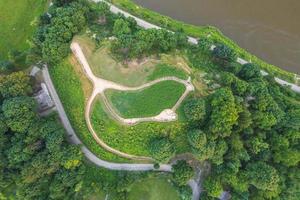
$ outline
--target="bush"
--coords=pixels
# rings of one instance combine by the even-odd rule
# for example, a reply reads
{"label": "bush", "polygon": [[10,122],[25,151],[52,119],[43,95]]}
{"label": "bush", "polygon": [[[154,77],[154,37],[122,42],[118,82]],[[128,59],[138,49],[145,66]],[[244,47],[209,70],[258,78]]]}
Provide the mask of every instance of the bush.
{"label": "bush", "polygon": [[186,102],[184,106],[184,111],[185,115],[190,122],[196,122],[201,123],[205,117],[206,113],[205,101],[202,99],[191,99]]}
{"label": "bush", "polygon": [[150,152],[153,158],[158,161],[161,162],[165,162],[169,160],[172,156],[174,153],[174,149],[173,145],[168,138],[154,138],[150,141],[149,146]]}
{"label": "bush", "polygon": [[213,56],[219,60],[227,62],[233,62],[237,60],[237,55],[235,51],[229,47],[223,44],[217,44],[212,53]]}
{"label": "bush", "polygon": [[261,78],[262,76],[260,70],[260,69],[257,65],[250,63],[246,63],[248,64],[244,64],[241,70],[238,74],[238,76],[245,80],[249,80],[253,78]]}
{"label": "bush", "polygon": [[13,71],[15,67],[13,63],[9,61],[5,60],[4,61],[0,61],[0,73],[9,73]]}
{"label": "bush", "polygon": [[173,180],[177,185],[182,186],[186,185],[189,180],[194,176],[194,172],[192,167],[184,160],[178,160],[176,164],[172,166],[173,174]]}
{"label": "bush", "polygon": [[159,163],[155,163],[154,165],[154,169],[159,169],[160,167]]}
{"label": "bush", "polygon": [[202,130],[192,130],[188,132],[188,140],[190,144],[193,148],[200,149],[204,147],[206,145],[207,141],[206,134],[201,131]]}

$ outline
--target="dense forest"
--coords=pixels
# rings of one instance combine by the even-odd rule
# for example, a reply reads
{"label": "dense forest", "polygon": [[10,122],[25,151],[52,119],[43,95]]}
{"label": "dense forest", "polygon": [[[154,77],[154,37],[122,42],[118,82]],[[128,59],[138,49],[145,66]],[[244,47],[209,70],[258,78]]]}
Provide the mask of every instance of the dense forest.
{"label": "dense forest", "polygon": [[[217,199],[224,190],[230,192],[233,200],[244,199],[271,199],[298,200],[300,195],[300,172],[299,168],[300,154],[300,96],[287,88],[277,85],[272,75],[262,76],[259,66],[250,63],[243,65],[236,63],[237,55],[235,51],[222,44],[217,44],[209,38],[199,38],[199,45],[188,44],[186,35],[179,29],[175,34],[166,30],[140,29],[134,20],[110,13],[106,4],[91,4],[83,0],[56,0],[47,13],[40,17],[39,27],[33,39],[34,45],[26,55],[26,63],[35,63],[41,61],[51,64],[56,64],[63,60],[70,52],[69,47],[73,36],[88,27],[98,35],[95,39],[99,44],[105,37],[115,37],[111,50],[117,59],[125,60],[178,50],[187,55],[191,67],[207,71],[207,77],[215,87],[206,97],[193,96],[184,104],[184,113],[188,120],[188,132],[186,139],[195,158],[202,162],[210,163],[211,167],[210,173],[203,182],[203,192],[200,199]],[[32,81],[24,72],[13,72],[18,61],[1,61],[1,72],[8,74],[0,77],[0,188],[6,194],[14,194],[17,199],[84,199],[86,192],[97,186],[116,193],[115,199],[126,199],[129,184],[146,174],[99,171],[86,165],[79,148],[69,144],[66,140],[64,131],[56,116],[40,117],[37,113],[36,104],[32,97]],[[168,161],[174,154],[174,148],[168,138],[155,138],[150,146],[153,157],[159,162]],[[184,198],[191,194],[184,186],[193,175],[192,168],[185,162],[178,162],[174,167],[173,183],[182,190]],[[92,173],[97,173],[98,178],[90,181]],[[217,46],[210,50],[212,44]]]}

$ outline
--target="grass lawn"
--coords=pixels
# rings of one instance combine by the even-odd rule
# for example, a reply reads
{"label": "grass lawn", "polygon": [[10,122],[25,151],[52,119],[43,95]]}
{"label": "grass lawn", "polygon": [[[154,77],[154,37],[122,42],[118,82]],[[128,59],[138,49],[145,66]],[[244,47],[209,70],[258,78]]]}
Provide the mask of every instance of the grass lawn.
{"label": "grass lawn", "polygon": [[43,13],[46,9],[48,0],[0,0],[0,59],[6,59],[9,51],[14,50],[26,50],[29,46],[27,40],[30,39],[36,27],[36,22],[39,15]]}
{"label": "grass lawn", "polygon": [[95,42],[86,35],[76,36],[73,40],[79,43],[91,67],[94,74],[99,77],[119,83],[129,86],[137,86],[145,83],[151,80],[165,76],[174,76],[185,79],[188,77],[183,69],[188,67],[185,61],[181,56],[175,55],[161,55],[161,59],[155,58],[148,58],[146,60],[139,62],[135,61],[125,64],[118,62],[114,59],[110,53],[109,46],[110,45],[109,41],[104,41],[101,48],[96,48]]}
{"label": "grass lawn", "polygon": [[184,121],[178,121],[166,123],[148,122],[138,124],[134,126],[125,126],[120,124],[110,117],[106,112],[105,107],[102,103],[103,102],[99,100],[94,103],[94,106],[91,114],[91,118],[92,124],[95,130],[98,134],[101,139],[110,146],[121,151],[132,154],[136,155],[145,156],[151,156],[149,150],[148,145],[151,138],[161,136],[169,136],[170,140],[174,143],[177,153],[182,153],[190,151],[188,141],[187,143],[186,134],[187,134],[186,125]]}
{"label": "grass lawn", "polygon": [[185,86],[183,84],[173,81],[164,81],[142,90],[136,91],[123,91],[109,90],[105,91],[105,93],[115,109],[119,112],[122,117],[127,118],[148,117],[157,115],[161,113],[165,109],[170,109],[174,106],[185,90]]}
{"label": "grass lawn", "polygon": [[129,198],[127,199],[134,200],[179,200],[180,198],[179,194],[171,184],[165,179],[167,178],[148,178],[136,182],[131,186],[131,190],[129,193]]}
{"label": "grass lawn", "polygon": [[117,162],[131,162],[126,159],[121,158],[115,155],[104,150],[97,144],[87,128],[86,123],[84,117],[84,112],[85,102],[90,94],[92,87],[90,83],[81,70],[82,70],[81,66],[77,63],[75,57],[70,57],[58,65],[49,67],[49,71],[53,82],[66,112],[71,123],[77,134],[85,145],[94,153],[100,157],[100,158]]}

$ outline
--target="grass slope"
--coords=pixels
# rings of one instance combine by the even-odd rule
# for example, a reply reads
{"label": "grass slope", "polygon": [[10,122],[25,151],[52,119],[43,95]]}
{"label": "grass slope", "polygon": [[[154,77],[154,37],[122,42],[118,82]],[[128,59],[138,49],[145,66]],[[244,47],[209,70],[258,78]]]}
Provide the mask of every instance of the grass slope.
{"label": "grass slope", "polygon": [[131,190],[129,193],[128,199],[133,200],[179,200],[179,194],[166,179],[160,178],[150,178],[142,180],[136,182],[131,186]]}
{"label": "grass slope", "polygon": [[47,6],[48,0],[15,0],[11,1],[7,0],[0,0],[0,59],[6,59],[9,51],[16,50],[21,50],[19,51],[26,50],[30,45],[26,42],[32,35],[35,29],[38,16],[44,12]]}
{"label": "grass slope", "polygon": [[100,157],[100,158],[117,162],[128,162],[128,160],[119,157],[104,150],[97,144],[87,128],[86,123],[84,117],[84,110],[86,97],[90,94],[91,86],[89,82],[82,73],[81,68],[73,57],[66,60],[60,64],[56,66],[51,66],[49,69],[50,74],[58,94],[70,121],[76,133],[80,138],[85,145],[93,152]]}
{"label": "grass slope", "polygon": [[173,81],[164,81],[150,87],[143,90],[137,91],[121,91],[109,90],[105,92],[105,93],[112,104],[120,114],[122,117],[127,118],[148,117],[157,115],[165,109],[172,108],[176,103],[185,90],[185,86],[183,84]]}
{"label": "grass slope", "polygon": [[125,126],[121,125],[109,116],[106,112],[105,107],[102,103],[103,102],[99,100],[95,102],[91,115],[92,124],[95,130],[98,134],[101,139],[110,146],[121,151],[132,154],[136,155],[147,156],[151,156],[148,147],[149,142],[151,138],[161,136],[168,136],[174,143],[177,153],[184,153],[190,151],[188,143],[186,139],[186,130],[184,121],[177,121],[168,123],[164,123],[148,122],[138,124],[134,126]]}
{"label": "grass slope", "polygon": [[147,60],[140,63],[138,62],[131,62],[126,65],[115,60],[110,52],[110,42],[105,40],[100,48],[96,48],[96,44],[89,36],[85,35],[80,36],[76,36],[73,40],[79,43],[89,63],[94,74],[99,77],[129,86],[138,86],[145,83],[150,80],[151,80],[165,76],[175,76],[180,78],[187,79],[186,71],[183,71],[182,66],[188,67],[184,59],[177,55],[161,55],[162,59],[154,58],[147,58]]}

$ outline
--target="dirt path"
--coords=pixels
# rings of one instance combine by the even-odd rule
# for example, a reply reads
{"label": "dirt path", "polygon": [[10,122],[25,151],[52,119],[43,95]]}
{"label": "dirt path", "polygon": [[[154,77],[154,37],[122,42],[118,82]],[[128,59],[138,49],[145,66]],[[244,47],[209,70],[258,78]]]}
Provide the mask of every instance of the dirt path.
{"label": "dirt path", "polygon": [[[166,164],[161,164],[159,168],[155,169],[153,164],[147,164],[115,163],[106,161],[101,159],[94,154],[85,146],[82,143],[76,134],[70,123],[70,122],[65,112],[62,104],[56,91],[49,74],[47,66],[45,66],[42,71],[45,82],[52,98],[54,102],[58,113],[62,123],[68,135],[68,139],[72,144],[81,145],[81,150],[86,158],[91,162],[100,167],[104,167],[104,168],[112,170],[135,171],[153,171],[172,172],[172,165]],[[200,195],[200,189],[199,182],[198,178],[194,179],[191,179],[188,184],[191,188],[193,192],[193,200],[198,200]]]}
{"label": "dirt path", "polygon": [[[71,49],[77,59],[82,66],[84,71],[86,75],[93,85],[93,90],[92,94],[89,98],[87,104],[85,108],[85,119],[89,130],[95,140],[101,147],[110,152],[122,157],[129,159],[148,161],[153,162],[153,159],[149,157],[132,155],[120,151],[109,146],[102,140],[100,138],[97,133],[94,129],[90,118],[91,114],[91,109],[94,101],[97,96],[100,95],[110,115],[114,118],[121,123],[125,125],[131,125],[136,124],[142,122],[148,122],[152,121],[161,122],[168,122],[172,121],[177,120],[177,115],[175,111],[179,106],[187,95],[194,90],[194,86],[191,83],[190,77],[188,80],[183,80],[176,77],[164,77],[150,82],[137,87],[129,87],[118,84],[114,82],[103,79],[95,76],[92,71],[87,60],[86,59],[79,44],[74,41],[71,45]],[[144,89],[150,87],[155,84],[162,82],[163,81],[175,81],[185,85],[186,89],[183,94],[172,109],[167,109],[162,111],[159,115],[151,117],[143,118],[136,118],[126,119],[119,116],[109,102],[103,92],[108,89],[113,89],[123,91],[135,91]]]}
{"label": "dirt path", "polygon": [[[194,87],[191,82],[190,78],[187,80],[183,80],[176,77],[172,77],[172,76],[160,78],[137,87],[129,87],[110,81],[97,77],[93,73],[83,53],[81,48],[78,43],[74,42],[71,45],[71,49],[78,60],[81,64],[87,77],[92,83],[94,88],[91,96],[88,103],[87,107],[91,107],[94,100],[99,93],[104,101],[105,105],[112,116],[121,123],[127,125],[131,125],[143,122],[157,121],[158,122],[168,122],[172,121],[177,120],[176,110],[188,94],[192,91],[194,91]],[[122,91],[136,91],[145,89],[163,81],[173,81],[178,82],[185,85],[186,89],[182,96],[179,99],[173,108],[167,109],[162,111],[159,115],[145,118],[135,118],[127,119],[123,118],[116,113],[110,103],[104,95],[104,91],[108,89],[112,89]],[[90,108],[86,109],[90,111]]]}

